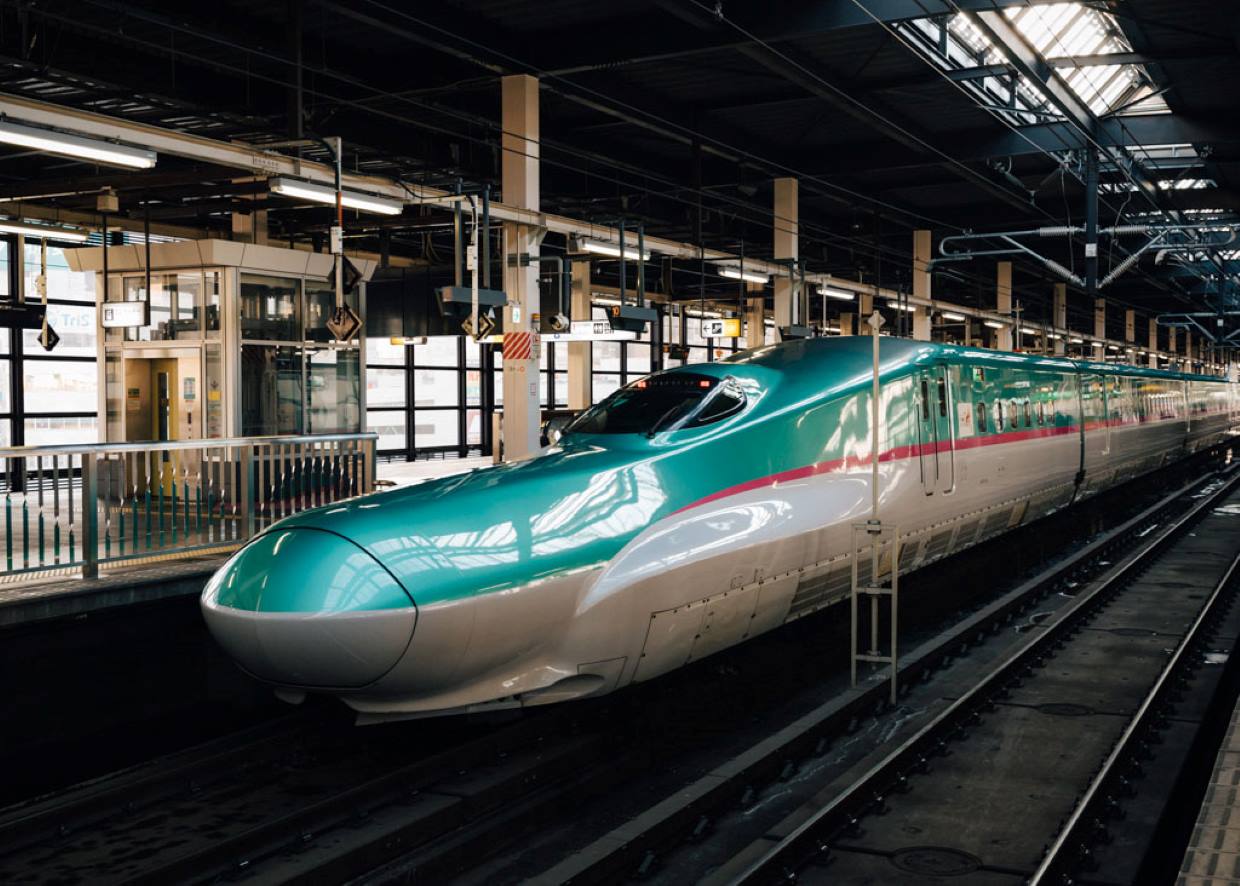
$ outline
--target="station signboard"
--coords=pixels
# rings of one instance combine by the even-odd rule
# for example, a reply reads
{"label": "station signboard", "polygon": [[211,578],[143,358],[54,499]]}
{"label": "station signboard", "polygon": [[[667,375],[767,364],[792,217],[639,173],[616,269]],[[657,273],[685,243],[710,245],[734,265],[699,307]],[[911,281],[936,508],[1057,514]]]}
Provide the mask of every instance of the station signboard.
{"label": "station signboard", "polygon": [[43,304],[0,300],[0,328],[31,329],[39,329],[43,327],[46,310]]}
{"label": "station signboard", "polygon": [[149,301],[134,301],[106,302],[101,307],[102,316],[101,320],[103,328],[120,328],[141,327],[149,325]]}
{"label": "station signboard", "polygon": [[739,337],[741,333],[741,322],[739,318],[724,318],[720,319],[702,319],[701,324],[701,335],[705,338],[720,338]]}

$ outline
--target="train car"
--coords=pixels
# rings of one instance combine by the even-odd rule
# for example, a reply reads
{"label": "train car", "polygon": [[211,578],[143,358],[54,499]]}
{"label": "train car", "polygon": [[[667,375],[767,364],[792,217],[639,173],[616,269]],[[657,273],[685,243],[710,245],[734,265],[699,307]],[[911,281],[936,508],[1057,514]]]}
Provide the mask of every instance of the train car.
{"label": "train car", "polygon": [[[597,695],[658,676],[836,602],[849,594],[851,525],[869,515],[870,497],[872,342],[865,337],[805,339],[745,351],[726,360],[658,372],[621,389],[574,421],[554,447],[539,456],[309,511],[279,521],[233,556],[204,589],[202,608],[212,634],[243,668],[293,702],[312,692],[334,694],[357,711],[359,722],[535,705]],[[883,518],[901,527],[900,569],[914,570],[1223,439],[1240,417],[1238,386],[1218,378],[885,338],[881,340],[879,485]]]}

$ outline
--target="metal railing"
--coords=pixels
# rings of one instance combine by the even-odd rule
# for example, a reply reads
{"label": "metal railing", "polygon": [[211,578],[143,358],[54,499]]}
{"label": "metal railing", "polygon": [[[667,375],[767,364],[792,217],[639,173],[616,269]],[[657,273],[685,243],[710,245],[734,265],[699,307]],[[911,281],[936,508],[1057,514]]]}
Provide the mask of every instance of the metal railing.
{"label": "metal railing", "polygon": [[306,509],[373,492],[376,433],[134,443],[0,448],[3,542],[0,546],[0,579],[51,571],[79,572],[85,577],[96,577],[101,564],[168,559],[234,549],[277,520]]}

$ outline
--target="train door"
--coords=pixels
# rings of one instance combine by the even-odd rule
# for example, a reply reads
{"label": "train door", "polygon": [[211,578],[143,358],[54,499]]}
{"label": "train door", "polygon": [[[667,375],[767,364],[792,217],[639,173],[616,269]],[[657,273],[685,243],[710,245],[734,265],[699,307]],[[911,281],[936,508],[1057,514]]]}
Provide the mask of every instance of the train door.
{"label": "train door", "polygon": [[952,411],[948,367],[943,364],[918,371],[916,383],[918,447],[923,488],[926,495],[951,492],[954,488],[954,431],[951,419]]}

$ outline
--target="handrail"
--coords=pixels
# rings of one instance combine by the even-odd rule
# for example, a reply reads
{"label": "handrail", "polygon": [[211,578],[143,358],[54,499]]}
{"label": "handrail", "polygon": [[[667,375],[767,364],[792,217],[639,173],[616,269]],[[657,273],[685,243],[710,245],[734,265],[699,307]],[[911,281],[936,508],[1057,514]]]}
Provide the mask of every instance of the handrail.
{"label": "handrail", "polygon": [[26,446],[0,449],[0,475],[5,481],[0,498],[0,578],[69,568],[88,578],[98,575],[99,565],[150,558],[173,558],[234,549],[276,521],[299,512],[373,492],[376,432],[341,434],[262,436],[195,440]]}
{"label": "handrail", "polygon": [[33,458],[41,455],[86,454],[94,452],[152,452],[191,449],[237,447],[250,445],[320,443],[361,441],[377,441],[379,435],[373,431],[372,432],[283,436],[258,436],[231,438],[207,438],[192,440],[164,441],[145,441],[118,443],[98,443],[28,446],[0,448],[0,459]]}

